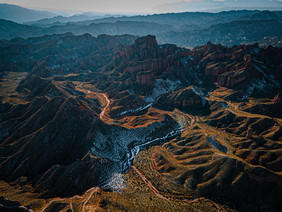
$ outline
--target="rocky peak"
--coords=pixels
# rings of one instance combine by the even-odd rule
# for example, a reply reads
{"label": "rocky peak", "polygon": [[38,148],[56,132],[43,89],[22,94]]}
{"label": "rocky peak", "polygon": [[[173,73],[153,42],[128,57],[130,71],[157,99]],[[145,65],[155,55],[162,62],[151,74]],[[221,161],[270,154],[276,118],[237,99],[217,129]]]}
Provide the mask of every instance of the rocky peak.
{"label": "rocky peak", "polygon": [[221,45],[219,43],[218,45],[214,44],[210,41],[208,42],[207,43],[207,44],[203,46],[203,49],[207,51],[208,52],[212,52],[216,50],[223,49],[225,48]]}
{"label": "rocky peak", "polygon": [[156,40],[156,37],[151,35],[147,35],[149,36],[142,37],[137,39],[132,46],[133,49],[137,56],[142,60],[144,60],[150,58],[156,58],[157,56],[157,48],[158,44]]}
{"label": "rocky peak", "polygon": [[156,47],[158,44],[155,36],[150,35],[146,35],[148,36],[141,37],[135,40],[134,44],[133,45],[133,46],[141,48],[152,47],[150,46]]}

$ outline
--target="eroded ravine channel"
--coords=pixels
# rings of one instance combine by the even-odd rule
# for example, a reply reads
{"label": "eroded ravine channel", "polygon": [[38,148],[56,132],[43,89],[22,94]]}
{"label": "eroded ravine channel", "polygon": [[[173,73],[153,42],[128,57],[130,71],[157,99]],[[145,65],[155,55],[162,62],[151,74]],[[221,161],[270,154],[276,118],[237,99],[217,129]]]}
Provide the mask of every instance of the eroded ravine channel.
{"label": "eroded ravine channel", "polygon": [[[116,164],[115,169],[113,172],[113,178],[116,177],[114,173],[126,173],[132,166],[135,158],[139,152],[147,149],[151,146],[157,145],[161,145],[166,142],[169,141],[185,132],[185,131],[190,129],[195,122],[195,118],[176,109],[172,112],[160,111],[169,117],[170,117],[169,124],[171,125],[165,126],[167,121],[163,119],[163,122],[153,122],[146,126],[142,125],[135,128],[129,129],[122,127],[117,130],[115,129],[107,131],[107,135],[97,135],[97,139],[103,140],[103,143],[107,146],[111,145],[111,152],[104,154],[101,148],[92,147],[91,151],[93,155],[109,159]],[[108,114],[111,106],[111,101],[106,93],[95,92],[90,90],[86,90],[81,86],[84,84],[80,84],[75,88],[83,92],[97,97],[100,103],[103,107],[100,113],[99,118],[104,122],[109,125],[120,127],[119,120],[113,118]],[[112,181],[112,177],[103,184],[106,186]],[[164,128],[169,128],[169,130],[164,130]],[[118,151],[121,154],[117,154]]]}
{"label": "eroded ravine channel", "polygon": [[[132,165],[135,158],[139,152],[148,148],[153,145],[159,145],[163,143],[180,135],[183,130],[184,130],[186,126],[181,124],[175,125],[171,128],[174,128],[165,133],[161,132],[161,133],[156,132],[162,130],[161,124],[157,123],[153,123],[146,127],[142,127],[134,129],[127,129],[129,134],[131,135],[133,145],[127,145],[131,147],[127,149],[126,156],[122,158],[118,162],[120,166],[120,172],[126,172]],[[103,98],[106,103],[105,107],[102,110],[100,114],[100,119],[106,123],[112,125],[116,125],[116,120],[110,117],[108,111],[110,107],[111,102],[106,94],[102,93]],[[151,137],[145,138],[148,136],[145,134],[156,133],[160,135],[159,137],[155,137],[151,138]],[[116,138],[118,141],[119,136],[124,132],[120,132],[120,135]],[[188,119],[185,122],[187,126],[191,126],[187,124]],[[189,122],[193,123],[193,120],[189,120]]]}

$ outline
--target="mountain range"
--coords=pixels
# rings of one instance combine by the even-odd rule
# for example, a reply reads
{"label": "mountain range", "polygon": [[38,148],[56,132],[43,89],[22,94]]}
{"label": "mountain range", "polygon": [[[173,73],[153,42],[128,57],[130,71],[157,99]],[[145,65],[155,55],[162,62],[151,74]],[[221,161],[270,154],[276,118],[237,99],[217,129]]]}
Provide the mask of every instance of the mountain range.
{"label": "mountain range", "polygon": [[10,20],[16,22],[22,23],[23,22],[34,21],[39,20],[45,18],[50,18],[56,16],[56,14],[51,12],[47,11],[34,10],[21,7],[16,5],[6,4],[0,4],[0,17],[1,19]]}
{"label": "mountain range", "polygon": [[203,0],[199,1],[194,0],[190,1],[182,1],[174,3],[168,3],[156,6],[155,9],[159,12],[164,12],[168,11],[177,12],[182,12],[186,11],[193,12],[197,11],[208,12],[217,12],[231,10],[235,10],[233,9],[240,10],[248,9],[269,10],[281,10],[282,8],[282,2],[278,0],[270,0],[272,1],[266,0],[223,0],[219,1],[209,0]]}
{"label": "mountain range", "polygon": [[10,20],[11,21],[19,23],[28,23],[38,21],[38,23],[43,24],[59,22],[65,23],[66,22],[74,22],[87,20],[99,18],[110,17],[117,17],[122,15],[123,14],[113,13],[88,12],[78,13],[63,11],[52,10],[52,11],[32,9],[25,8],[17,5],[9,4],[0,4],[0,19]]}
{"label": "mountain range", "polygon": [[1,40],[0,55],[1,85],[0,148],[0,209],[18,211],[65,211],[74,209],[79,211],[99,209],[109,211],[123,210],[134,211],[144,209],[166,211],[180,210],[195,211],[279,211],[281,207],[281,141],[282,137],[281,116],[281,73],[282,49],[270,46],[262,48],[257,44],[228,47],[209,43],[191,50],[171,44],[159,45],[155,36],[135,37],[130,35],[114,36],[102,35],[95,38],[88,34],[76,36],[69,33],[23,39]]}
{"label": "mountain range", "polygon": [[[124,16],[116,14],[86,13],[69,16],[60,16],[40,11],[35,12],[11,6],[10,13],[0,19],[0,211],[24,212],[121,211],[257,212],[282,212],[282,126],[282,12],[266,10],[235,10],[219,12],[190,12]],[[207,5],[212,2],[216,5],[244,4],[241,0],[209,1],[198,1],[182,2],[183,5]],[[280,1],[269,2],[258,0],[259,5],[276,5],[279,9]],[[256,3],[245,1],[245,6]],[[16,18],[21,17],[19,21],[6,20]],[[18,16],[12,11],[19,11]]]}
{"label": "mountain range", "polygon": [[[74,21],[88,16],[57,17],[23,24],[14,23],[10,21],[2,20],[0,28],[1,34],[0,39],[10,39],[18,37],[27,38],[31,36],[39,36],[47,34],[58,34],[70,32],[77,36],[86,33],[96,36],[103,34],[113,35],[132,34],[130,35],[142,36],[150,34],[156,35],[157,39],[159,43],[172,43],[180,46],[189,47],[193,47],[204,44],[209,41],[215,43],[219,43],[230,46],[238,44],[249,44],[257,42],[262,45],[268,45],[281,46],[282,27],[281,21],[282,13],[278,11],[277,12],[265,11],[252,11],[245,10],[241,11],[234,11],[215,13],[177,13],[153,15],[124,17],[114,17],[102,18],[92,17],[95,19],[80,21]],[[60,20],[63,22],[58,22]]]}

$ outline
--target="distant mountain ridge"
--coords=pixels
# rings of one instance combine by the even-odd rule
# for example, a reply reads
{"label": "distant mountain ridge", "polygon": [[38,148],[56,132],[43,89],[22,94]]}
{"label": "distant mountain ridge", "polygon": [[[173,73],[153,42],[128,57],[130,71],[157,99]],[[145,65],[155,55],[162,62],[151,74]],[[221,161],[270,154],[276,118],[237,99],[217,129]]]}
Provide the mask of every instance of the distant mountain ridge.
{"label": "distant mountain ridge", "polygon": [[152,22],[162,24],[172,25],[176,27],[179,27],[185,24],[195,24],[201,26],[209,26],[213,24],[233,21],[238,19],[242,17],[249,16],[253,15],[259,12],[258,10],[242,10],[238,11],[232,10],[234,11],[226,11],[217,13],[199,12],[193,12],[171,13],[154,14],[148,15],[129,16],[117,17],[110,17],[92,20],[88,20],[75,23],[81,25],[88,25],[92,23],[111,23],[119,21],[133,21]]}
{"label": "distant mountain ridge", "polygon": [[49,18],[39,19],[41,20],[29,22],[24,22],[24,24],[31,25],[40,26],[44,25],[48,26],[54,24],[60,23],[79,22],[90,20],[100,19],[110,17],[110,15],[101,15],[88,13],[84,13],[82,14],[78,14],[68,17],[63,16],[61,15]]}
{"label": "distant mountain ridge", "polygon": [[34,10],[21,7],[16,5],[6,4],[0,4],[0,18],[2,19],[9,20],[20,23],[39,20],[43,18],[50,18],[56,16],[56,14],[48,11]]}
{"label": "distant mountain ridge", "polygon": [[[189,30],[181,32],[175,32],[171,31],[166,34],[161,34],[159,39],[166,43],[172,42],[177,44],[181,46],[194,46],[201,45],[206,42],[210,41],[214,43],[221,44],[229,46],[241,44],[249,44],[257,42],[261,45],[269,45],[280,46],[282,42],[280,42],[282,35],[282,23],[274,20],[240,20],[231,22],[216,24],[211,26],[207,28],[196,30]],[[279,37],[278,41],[270,42],[273,37]]]}
{"label": "distant mountain ridge", "polygon": [[[250,11],[245,10],[241,11],[232,11],[216,13],[179,13],[125,17],[113,17],[91,20],[72,22],[64,22],[71,19],[63,17],[57,17],[34,22],[29,25],[24,25],[18,24],[8,21],[2,20],[0,30],[0,39],[11,39],[17,37],[27,38],[30,37],[54,34],[62,34],[70,32],[76,35],[81,35],[87,33],[96,36],[103,34],[116,35],[130,34],[131,35],[142,36],[150,34],[156,36],[159,43],[172,43],[180,46],[191,47],[202,45],[210,41],[228,46],[244,44],[250,44],[256,42],[263,46],[271,45],[276,46],[281,46],[282,31],[281,12],[261,11]],[[51,23],[55,18],[61,18],[62,22]]]}
{"label": "distant mountain ridge", "polygon": [[279,18],[279,12],[278,14],[276,13],[265,10],[266,11],[262,11],[254,14],[250,16],[244,17],[241,19],[246,20],[273,20],[280,21],[282,20],[280,16]]}
{"label": "distant mountain ridge", "polygon": [[239,10],[248,9],[255,10],[253,9],[264,10],[281,10],[282,8],[282,2],[278,0],[243,0],[221,0],[217,1],[211,0],[202,0],[200,1],[182,1],[171,3],[167,3],[156,6],[154,9],[159,12],[164,12],[168,11],[179,12],[188,11],[192,12],[197,11],[205,12],[203,11],[210,12],[219,12],[229,10],[235,10],[233,9]]}

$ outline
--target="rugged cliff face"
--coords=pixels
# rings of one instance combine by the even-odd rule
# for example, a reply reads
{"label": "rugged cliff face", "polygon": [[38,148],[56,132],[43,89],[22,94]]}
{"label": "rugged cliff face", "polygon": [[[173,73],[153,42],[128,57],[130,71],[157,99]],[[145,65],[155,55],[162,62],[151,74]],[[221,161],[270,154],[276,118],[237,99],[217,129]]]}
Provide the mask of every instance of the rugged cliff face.
{"label": "rugged cliff face", "polygon": [[[197,204],[196,209],[212,211],[219,204],[231,211],[246,207],[252,210],[263,209],[276,210],[280,208],[281,191],[281,142],[282,137],[281,118],[281,75],[282,49],[273,47],[261,48],[256,44],[228,47],[209,43],[191,50],[168,44],[159,46],[154,36],[136,38],[132,36],[101,36],[95,38],[87,34],[80,36],[66,34],[7,41],[0,49],[1,86],[0,125],[0,175],[4,189],[21,191],[24,202],[12,192],[9,197],[0,189],[3,196],[35,210],[58,208],[67,208],[76,203],[79,210],[83,209],[90,199],[93,207],[98,200],[87,193],[82,198],[88,199],[85,204],[77,199],[59,199],[60,204],[46,205],[42,198],[67,197],[84,193],[88,188],[99,187],[103,188],[92,192],[108,200],[98,207],[111,209],[122,208],[134,211],[134,204],[124,205],[121,197],[113,197],[109,190],[123,189],[124,195],[130,194],[131,189],[139,189],[151,198],[160,210],[173,209],[174,205],[183,209],[179,201],[183,201],[186,209],[191,209],[191,199],[196,199]],[[127,198],[129,202],[143,201],[142,197],[135,197],[135,193]],[[168,208],[163,208],[161,201],[167,201]],[[140,185],[137,177],[141,177],[144,185]],[[5,205],[7,200],[0,200],[1,205]],[[119,178],[122,173],[127,180]],[[144,186],[150,188],[143,191]],[[29,194],[35,195],[30,199]]]}

